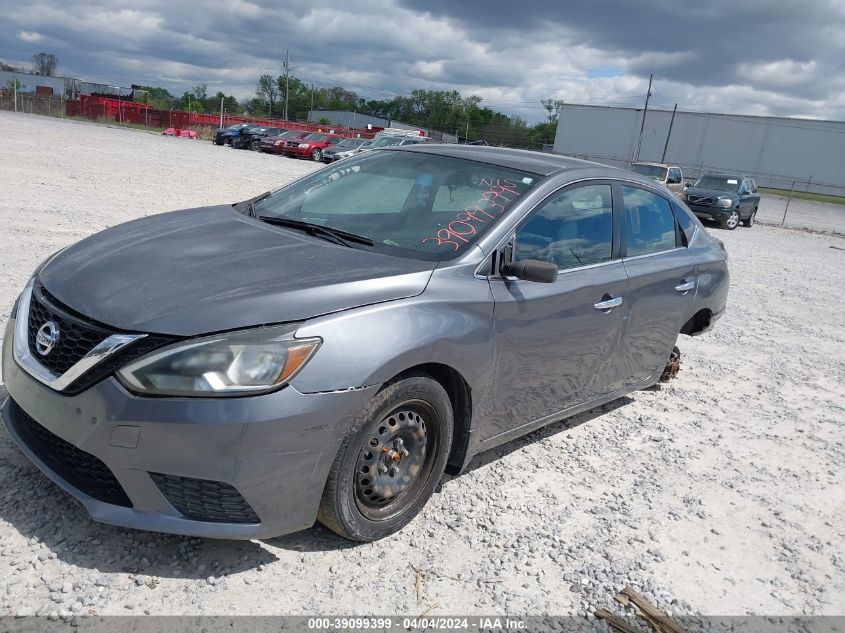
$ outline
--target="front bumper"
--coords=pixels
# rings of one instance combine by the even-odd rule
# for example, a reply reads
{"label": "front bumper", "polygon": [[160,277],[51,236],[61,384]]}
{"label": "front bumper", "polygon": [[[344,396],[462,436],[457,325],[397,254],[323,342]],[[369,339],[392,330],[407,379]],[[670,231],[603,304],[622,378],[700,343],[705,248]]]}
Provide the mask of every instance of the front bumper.
{"label": "front bumper", "polygon": [[[63,395],[42,384],[19,367],[13,356],[14,319],[8,321],[2,359],[4,381],[10,396],[0,408],[0,418],[21,450],[52,480],[82,503],[94,520],[139,529],[213,538],[265,538],[308,528],[314,523],[326,478],[349,424],[374,394],[376,388],[314,394],[301,393],[291,386],[263,396],[219,399],[139,397],[128,392],[113,376],[74,396]],[[248,511],[220,520],[220,513],[229,510],[234,500],[242,499]],[[198,518],[196,508],[213,508],[208,517]]]}
{"label": "front bumper", "polygon": [[292,147],[284,147],[282,150],[285,155],[287,156],[299,158],[310,158],[313,151],[319,148],[313,147],[306,148]]}
{"label": "front bumper", "polygon": [[721,221],[721,219],[728,217],[735,209],[732,207],[728,208],[702,205],[697,205],[686,201],[687,206],[692,210],[695,215],[701,219],[716,221]]}

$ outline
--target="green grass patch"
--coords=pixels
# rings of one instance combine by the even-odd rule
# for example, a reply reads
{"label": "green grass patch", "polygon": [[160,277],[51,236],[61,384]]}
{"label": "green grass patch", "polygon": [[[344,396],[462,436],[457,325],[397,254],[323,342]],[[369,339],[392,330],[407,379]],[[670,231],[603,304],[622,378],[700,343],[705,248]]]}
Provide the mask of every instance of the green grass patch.
{"label": "green grass patch", "polygon": [[[791,198],[841,205],[845,205],[845,196],[838,196],[808,192],[794,191]],[[759,188],[760,193],[785,197],[789,196],[789,190],[766,188]]]}

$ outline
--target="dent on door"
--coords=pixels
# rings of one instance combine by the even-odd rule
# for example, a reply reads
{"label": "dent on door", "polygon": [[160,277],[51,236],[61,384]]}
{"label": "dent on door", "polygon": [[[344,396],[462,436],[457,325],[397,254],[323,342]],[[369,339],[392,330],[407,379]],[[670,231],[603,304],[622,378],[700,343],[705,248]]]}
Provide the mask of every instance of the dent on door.
{"label": "dent on door", "polygon": [[484,432],[485,439],[590,400],[612,390],[608,383],[615,372],[613,368],[627,308],[624,302],[627,278],[622,261],[614,261],[591,268],[562,272],[555,283],[545,284],[515,280],[493,279],[491,283],[494,299],[494,411]]}

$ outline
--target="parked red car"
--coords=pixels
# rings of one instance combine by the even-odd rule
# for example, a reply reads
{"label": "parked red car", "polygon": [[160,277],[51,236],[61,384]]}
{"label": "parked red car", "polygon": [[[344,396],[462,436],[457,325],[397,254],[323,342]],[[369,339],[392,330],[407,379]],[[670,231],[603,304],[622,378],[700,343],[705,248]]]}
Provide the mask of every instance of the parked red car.
{"label": "parked red car", "polygon": [[282,153],[287,156],[302,158],[309,158],[318,162],[322,161],[322,153],[325,148],[336,144],[343,140],[342,136],[324,133],[317,132],[307,134],[298,141],[292,140],[287,140],[286,144],[281,148]]}
{"label": "parked red car", "polygon": [[303,137],[311,133],[301,130],[290,130],[279,135],[265,137],[260,139],[259,149],[261,152],[281,154],[287,142],[293,142],[296,144],[300,143]]}

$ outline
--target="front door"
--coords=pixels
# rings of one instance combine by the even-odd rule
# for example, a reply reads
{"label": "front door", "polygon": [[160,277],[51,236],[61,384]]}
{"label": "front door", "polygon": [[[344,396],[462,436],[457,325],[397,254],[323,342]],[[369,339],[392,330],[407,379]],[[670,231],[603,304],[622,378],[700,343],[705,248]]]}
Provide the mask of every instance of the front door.
{"label": "front door", "polygon": [[685,245],[686,241],[679,228],[669,201],[656,193],[634,186],[622,185],[619,189],[624,209],[623,236],[623,261],[629,280],[626,297],[629,311],[626,329],[619,347],[618,379],[626,387],[659,376],[667,361],[683,324],[682,319],[691,312],[697,284],[696,267],[690,261]]}
{"label": "front door", "polygon": [[494,302],[494,404],[482,439],[488,439],[606,393],[606,383],[624,324],[627,307],[624,302],[627,283],[625,268],[618,256],[618,229],[614,232],[614,224],[611,183],[593,183],[567,187],[540,204],[516,230],[513,260],[536,259],[554,262],[559,270],[557,280],[550,284],[494,276],[490,281]]}

